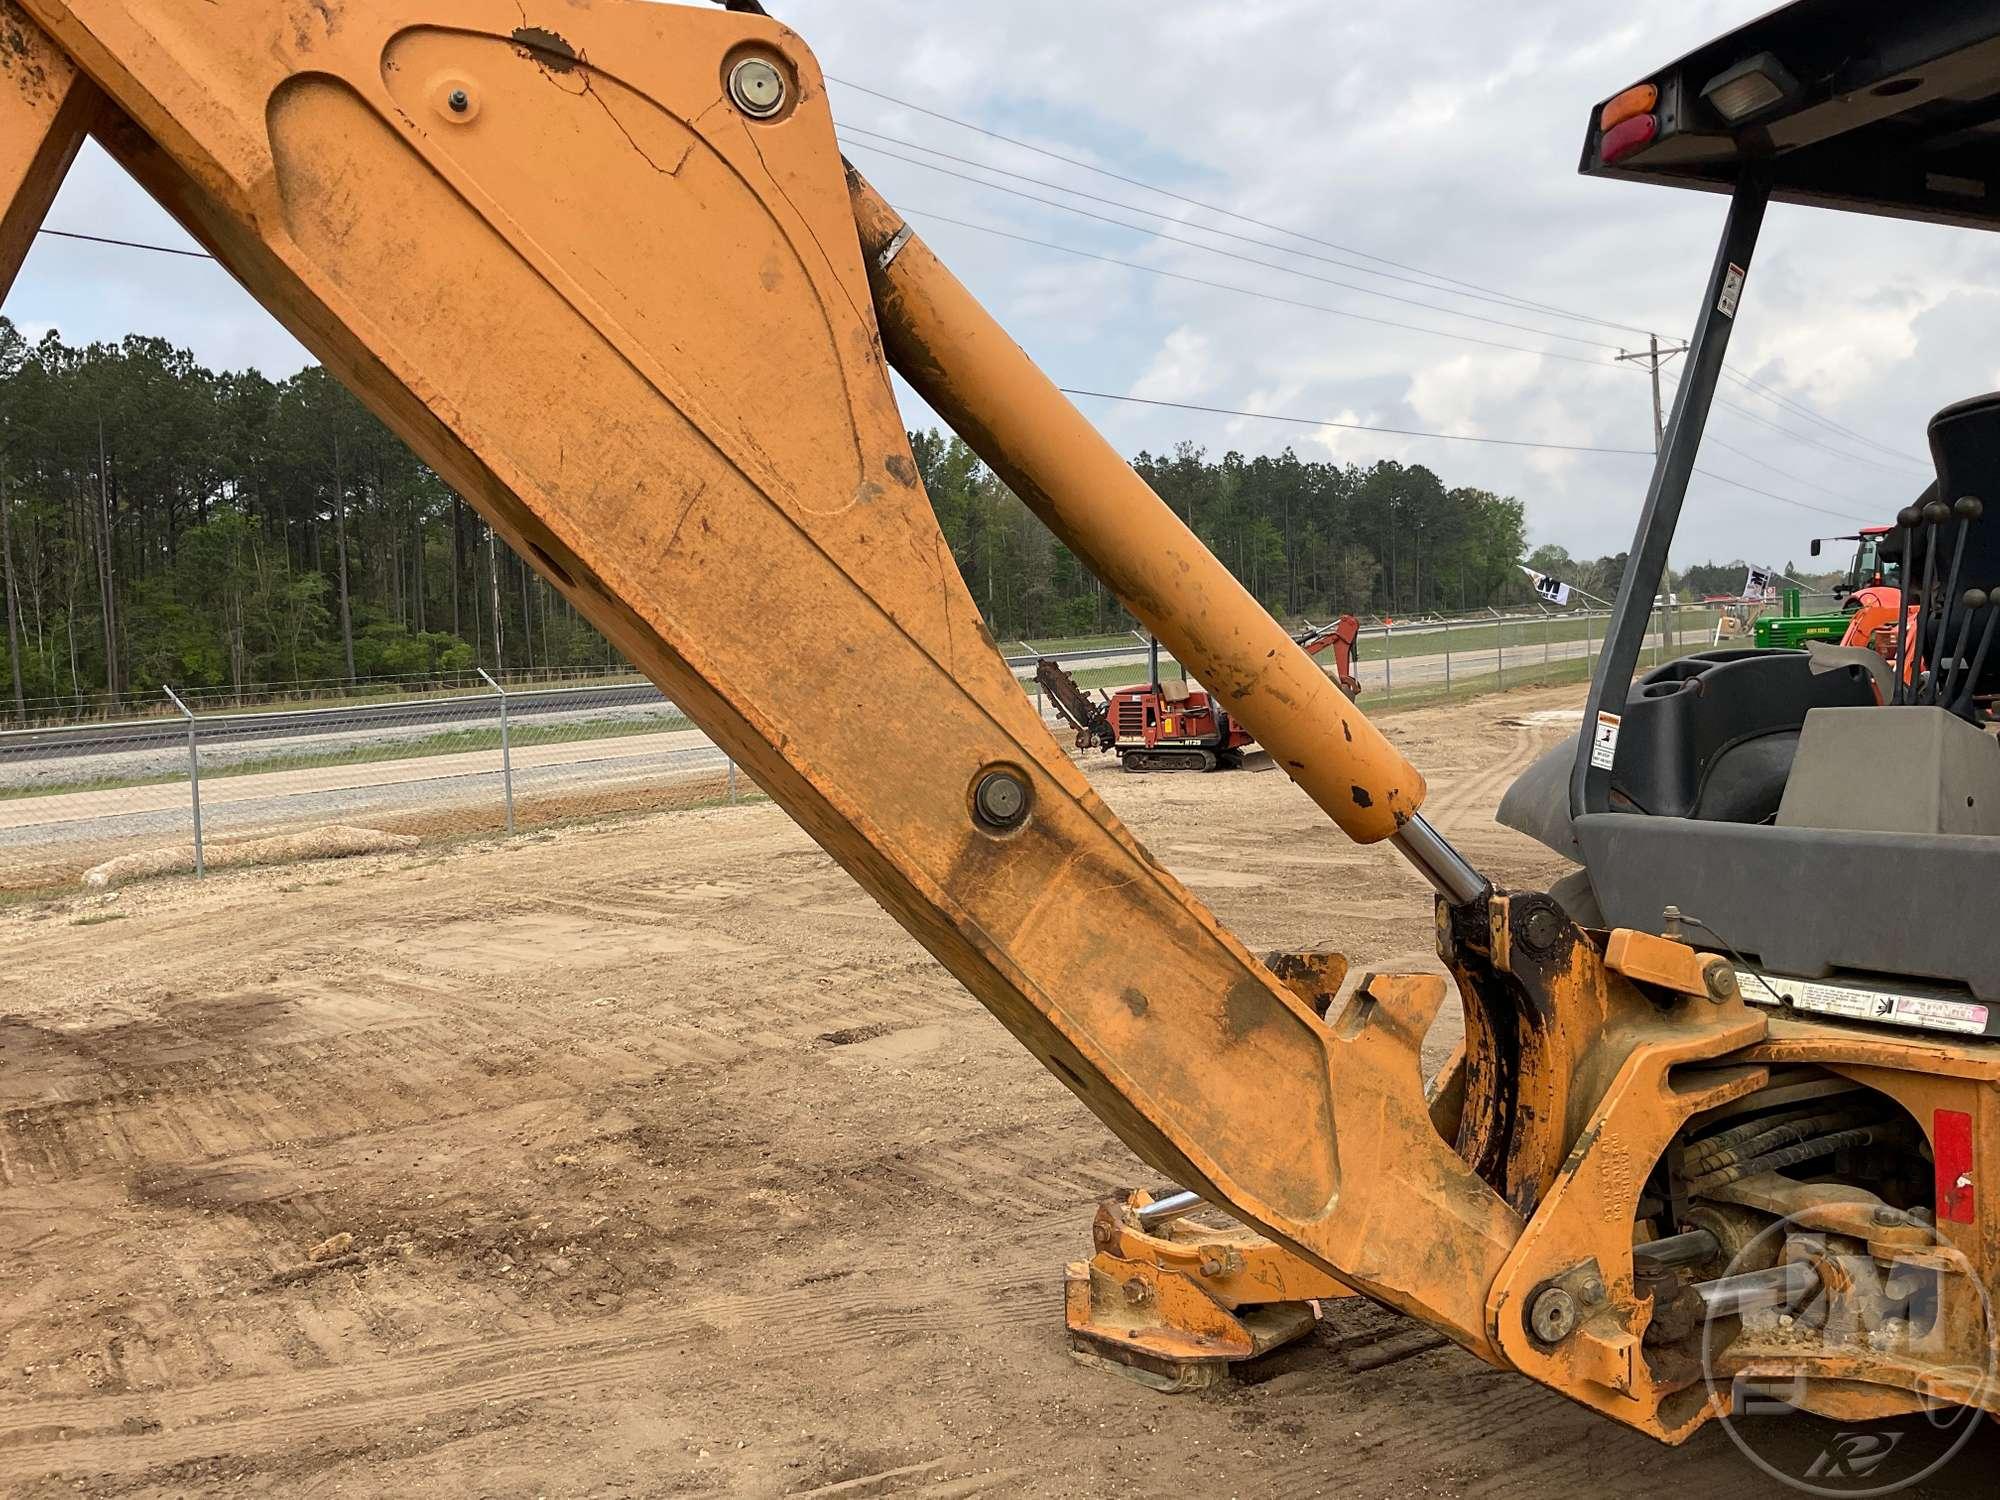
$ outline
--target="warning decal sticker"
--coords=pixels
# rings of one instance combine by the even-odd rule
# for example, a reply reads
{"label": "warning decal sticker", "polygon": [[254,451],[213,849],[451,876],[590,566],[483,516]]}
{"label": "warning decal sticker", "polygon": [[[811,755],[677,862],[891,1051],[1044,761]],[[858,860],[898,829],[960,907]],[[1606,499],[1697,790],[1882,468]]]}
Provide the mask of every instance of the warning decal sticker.
{"label": "warning decal sticker", "polygon": [[1614,767],[1619,736],[1622,723],[1621,716],[1605,712],[1599,712],[1591,753],[1591,764],[1594,768],[1608,771]]}
{"label": "warning decal sticker", "polygon": [[1732,319],[1736,316],[1747,273],[1744,268],[1732,263],[1728,268],[1718,303],[1718,311],[1723,315]]}

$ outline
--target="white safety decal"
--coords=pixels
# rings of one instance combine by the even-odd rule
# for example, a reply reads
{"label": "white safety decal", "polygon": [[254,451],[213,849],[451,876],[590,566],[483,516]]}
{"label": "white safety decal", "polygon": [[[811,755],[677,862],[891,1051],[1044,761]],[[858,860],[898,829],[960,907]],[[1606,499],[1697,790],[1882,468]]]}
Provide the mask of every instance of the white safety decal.
{"label": "white safety decal", "polygon": [[1797,1010],[1843,1019],[1868,1021],[1970,1035],[1984,1035],[1989,1021],[1989,1007],[1973,1002],[1895,992],[1869,987],[1797,979],[1746,969],[1739,972],[1740,990],[1746,1000],[1771,1006],[1785,1001]]}
{"label": "white safety decal", "polygon": [[1599,712],[1591,753],[1591,764],[1594,768],[1608,771],[1614,768],[1617,748],[1622,721],[1621,716],[1605,712]]}
{"label": "white safety decal", "polygon": [[1732,263],[1728,268],[1718,303],[1718,311],[1732,320],[1736,315],[1747,273],[1745,269]]}

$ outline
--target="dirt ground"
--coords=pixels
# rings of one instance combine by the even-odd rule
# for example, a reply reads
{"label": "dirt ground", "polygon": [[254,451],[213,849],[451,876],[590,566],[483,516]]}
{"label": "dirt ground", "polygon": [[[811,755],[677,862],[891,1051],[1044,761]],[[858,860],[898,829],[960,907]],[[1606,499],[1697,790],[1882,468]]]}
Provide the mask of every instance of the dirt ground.
{"label": "dirt ground", "polygon": [[[153,884],[0,912],[0,1486],[5,1495],[878,1496],[1582,1495],[1763,1486],[1719,1430],[1676,1452],[1633,1437],[1372,1307],[1341,1303],[1314,1338],[1223,1393],[1168,1398],[1070,1360],[1061,1323],[1061,1264],[1086,1253],[1092,1201],[1150,1176],[778,811],[763,805],[648,817],[428,852]],[[1393,853],[1351,847],[1280,775],[1126,777],[1094,769],[1107,800],[1253,947],[1339,945],[1360,967],[1433,967],[1428,897]],[[1565,730],[1504,720],[1581,701],[1574,687],[1403,715],[1388,727],[1432,777],[1432,819],[1502,880],[1546,881],[1560,863],[1489,820],[1508,779]]]}

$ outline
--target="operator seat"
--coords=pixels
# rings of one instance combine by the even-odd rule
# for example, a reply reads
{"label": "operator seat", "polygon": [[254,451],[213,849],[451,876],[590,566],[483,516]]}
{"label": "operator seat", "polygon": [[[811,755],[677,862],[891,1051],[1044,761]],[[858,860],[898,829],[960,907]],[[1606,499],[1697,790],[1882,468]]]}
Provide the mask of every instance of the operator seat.
{"label": "operator seat", "polygon": [[[1662,665],[1633,682],[1624,710],[1610,789],[1614,812],[1756,825],[1770,821],[1778,811],[1806,716],[1813,708],[1866,706],[1878,701],[1871,674],[1859,665],[1819,671],[1806,650],[1730,648],[1697,653]],[[1497,819],[1581,863],[1584,856],[1570,825],[1569,782],[1575,759],[1574,739],[1544,752],[1512,786],[1501,803]]]}
{"label": "operator seat", "polygon": [[[1928,434],[1941,498],[1950,503],[1964,496],[1980,497],[1986,509],[1966,530],[1965,549],[1959,572],[1958,593],[1975,588],[1991,593],[2000,589],[2000,393],[1988,393],[1949,405],[1930,420]],[[1927,618],[1922,632],[1925,661],[1955,652],[1963,612],[1958,600],[1952,600],[1949,622],[1939,610],[1935,619]],[[1959,524],[1955,519],[1940,528],[1936,573],[1938,593],[1944,589],[1957,547]],[[1973,691],[1990,694],[2000,689],[2000,644],[1998,640]],[[1913,592],[1921,588],[1924,553],[1913,547],[1915,570],[1905,570]],[[1968,652],[1976,650],[1986,619],[1977,619]],[[1939,626],[1947,628],[1951,639],[1937,641]]]}
{"label": "operator seat", "polygon": [[[1569,794],[1577,744],[1560,745],[1531,766],[1504,798],[1498,818],[1581,865],[1550,890],[1585,925],[1661,931],[1670,905],[1701,932],[1784,973],[1815,979],[1840,971],[1921,976],[1968,988],[1977,1000],[2000,1003],[2000,944],[1992,941],[1991,893],[2000,887],[2000,836],[1992,833],[1991,805],[2000,799],[2000,741],[1930,706],[1879,710],[1878,679],[1865,665],[1793,651],[1705,651],[1658,668],[1633,682],[1622,709],[1608,811],[1570,815]],[[1967,526],[1957,592],[2000,588],[2000,392],[1953,404],[1933,418],[1929,430],[1940,498],[1980,496],[1989,508]],[[1933,594],[1943,595],[1961,529],[1956,518],[1939,527]],[[1905,566],[1912,594],[1923,586],[1924,532],[1920,527]],[[2000,687],[1999,630],[1977,691]],[[1954,601],[1944,655],[1955,653],[1964,608]],[[1936,627],[1919,630],[1930,656]],[[1986,1032],[2000,1037],[2000,1012]],[[2000,616],[1998,603],[1975,623]]]}

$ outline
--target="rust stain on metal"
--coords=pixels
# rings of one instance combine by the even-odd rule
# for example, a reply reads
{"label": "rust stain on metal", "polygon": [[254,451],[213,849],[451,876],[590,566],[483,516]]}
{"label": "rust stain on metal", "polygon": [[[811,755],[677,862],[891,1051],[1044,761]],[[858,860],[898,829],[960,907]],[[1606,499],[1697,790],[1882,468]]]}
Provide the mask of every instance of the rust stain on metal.
{"label": "rust stain on metal", "polygon": [[555,73],[568,73],[580,65],[581,59],[574,47],[560,35],[546,28],[524,25],[514,29],[511,35],[518,47],[535,62]]}
{"label": "rust stain on metal", "polygon": [[1232,987],[1225,1001],[1224,1014],[1226,1034],[1231,1041],[1243,1041],[1271,1021],[1274,1008],[1269,992],[1253,980],[1247,979]]}

